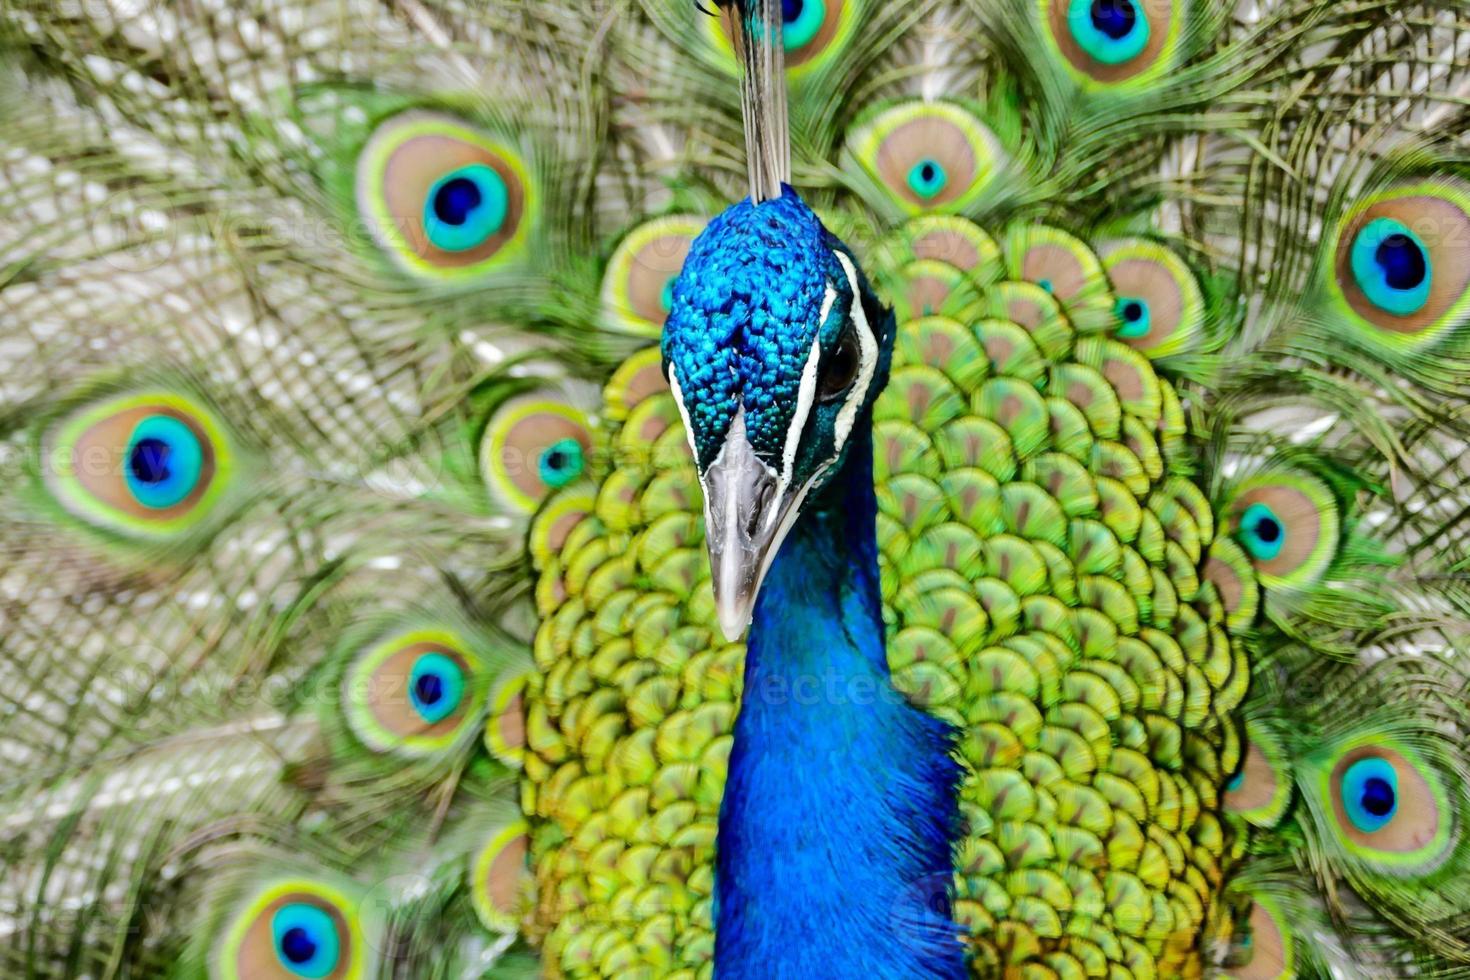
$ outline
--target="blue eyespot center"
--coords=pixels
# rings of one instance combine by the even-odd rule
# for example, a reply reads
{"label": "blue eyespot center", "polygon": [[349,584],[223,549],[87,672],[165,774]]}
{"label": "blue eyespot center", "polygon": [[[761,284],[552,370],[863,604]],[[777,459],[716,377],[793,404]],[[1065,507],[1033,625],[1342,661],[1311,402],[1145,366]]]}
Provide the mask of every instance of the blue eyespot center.
{"label": "blue eyespot center", "polygon": [[1134,29],[1137,19],[1137,12],[1131,0],[1093,0],[1090,13],[1092,23],[1097,30],[1114,40],[1122,40]]}
{"label": "blue eyespot center", "polygon": [[302,927],[296,926],[289,929],[283,934],[281,942],[281,951],[285,958],[290,962],[297,965],[308,962],[316,954],[318,947],[315,941],[311,939],[310,934]]}
{"label": "blue eyespot center", "polygon": [[124,477],[132,495],[139,504],[152,509],[163,509],[175,506],[190,496],[198,486],[203,471],[204,453],[199,438],[190,427],[178,419],[168,415],[154,415],[144,419],[135,426],[125,453]]}
{"label": "blue eyespot center", "polygon": [[168,463],[170,452],[168,444],[158,438],[147,437],[137,441],[133,446],[130,455],[129,462],[133,475],[139,480],[145,483],[154,484],[167,480],[170,474]]}
{"label": "blue eyespot center", "polygon": [[1358,233],[1351,250],[1350,263],[1355,282],[1373,305],[1393,315],[1408,316],[1418,312],[1428,303],[1432,287],[1433,269],[1429,251],[1421,239],[1403,223],[1389,218],[1378,218],[1365,225]]}
{"label": "blue eyespot center", "polygon": [[1375,257],[1390,287],[1399,290],[1409,290],[1417,288],[1426,279],[1428,271],[1427,259],[1420,247],[1406,234],[1399,233],[1387,236],[1379,246]]}
{"label": "blue eyespot center", "polygon": [[425,722],[434,724],[450,716],[458,707],[463,697],[465,680],[463,670],[455,660],[442,653],[432,652],[422,655],[414,664],[409,681],[410,700],[415,710]]}
{"label": "blue eyespot center", "polygon": [[1042,279],[1037,284],[1042,290],[1049,294],[1054,293],[1054,283],[1049,279]]}
{"label": "blue eyespot center", "polygon": [[429,192],[425,207],[424,226],[430,242],[442,251],[457,252],[478,247],[503,228],[509,208],[509,198],[505,181],[497,171],[485,164],[472,164],[454,170],[435,183]]}
{"label": "blue eyespot center", "polygon": [[806,46],[820,33],[826,18],[825,0],[782,0],[782,12],[783,24],[782,29],[783,47],[789,51]]}
{"label": "blue eyespot center", "polygon": [[915,163],[909,172],[907,182],[915,194],[924,199],[933,198],[944,189],[948,181],[947,174],[942,164],[931,158],[924,158]]}
{"label": "blue eyespot center", "polygon": [[1135,0],[1071,0],[1068,12],[1068,21],[1073,39],[1086,55],[1101,64],[1113,66],[1125,64],[1141,55],[1148,46],[1151,32],[1148,20],[1139,9]]}
{"label": "blue eyespot center", "polygon": [[553,488],[563,487],[581,475],[585,466],[584,454],[581,444],[574,438],[565,438],[554,443],[543,451],[538,462],[539,475],[546,484]]}
{"label": "blue eyespot center", "polygon": [[1227,792],[1236,792],[1243,786],[1245,775],[1243,770],[1227,781],[1225,788]]}
{"label": "blue eyespot center", "polygon": [[665,313],[671,312],[673,305],[673,294],[676,277],[670,277],[663,287],[660,296],[660,300],[661,306]]}
{"label": "blue eyespot center", "polygon": [[326,977],[337,968],[341,951],[337,925],[328,913],[315,905],[298,902],[285,905],[275,912],[272,921],[272,931],[279,960],[292,974],[313,980]]}
{"label": "blue eyespot center", "polygon": [[1343,808],[1351,823],[1362,833],[1372,833],[1382,829],[1392,821],[1397,812],[1397,772],[1387,760],[1376,757],[1365,757],[1352,764],[1343,775],[1341,789]]}
{"label": "blue eyespot center", "polygon": [[1392,813],[1396,804],[1396,795],[1393,788],[1388,781],[1377,777],[1371,777],[1365,781],[1361,801],[1364,809],[1369,813],[1379,817],[1384,817]]}
{"label": "blue eyespot center", "polygon": [[1247,508],[1242,516],[1240,525],[1243,544],[1252,557],[1261,561],[1270,561],[1279,556],[1285,544],[1286,530],[1276,514],[1266,504],[1256,503]]}
{"label": "blue eyespot center", "polygon": [[434,196],[433,204],[436,216],[448,225],[463,225],[473,210],[479,206],[482,200],[481,192],[475,182],[465,177],[456,177],[443,184]]}
{"label": "blue eyespot center", "polygon": [[1120,297],[1116,304],[1115,311],[1121,324],[1116,332],[1118,336],[1125,338],[1135,338],[1147,335],[1151,328],[1151,311],[1148,303],[1144,300],[1131,297]]}

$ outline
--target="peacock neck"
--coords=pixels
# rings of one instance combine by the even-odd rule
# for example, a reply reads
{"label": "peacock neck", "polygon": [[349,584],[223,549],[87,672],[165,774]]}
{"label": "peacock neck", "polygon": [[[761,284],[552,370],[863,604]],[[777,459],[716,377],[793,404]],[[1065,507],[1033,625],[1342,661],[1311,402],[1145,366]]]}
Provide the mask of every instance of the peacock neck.
{"label": "peacock neck", "polygon": [[959,977],[964,971],[958,928],[950,922],[951,849],[956,827],[958,769],[952,754],[952,729],[907,704],[891,685],[886,663],[876,540],[871,431],[864,419],[844,465],[818,501],[810,502],[779,552],[760,591],[748,637],[744,688],[719,823],[716,884],[716,977]]}

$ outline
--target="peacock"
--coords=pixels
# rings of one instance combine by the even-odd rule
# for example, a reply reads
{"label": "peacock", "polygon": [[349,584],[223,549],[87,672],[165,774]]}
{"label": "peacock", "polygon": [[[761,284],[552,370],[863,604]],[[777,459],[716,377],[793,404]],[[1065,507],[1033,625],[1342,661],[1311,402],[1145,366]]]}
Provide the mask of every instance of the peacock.
{"label": "peacock", "polygon": [[0,0],[0,976],[23,978],[1007,978],[1470,977],[1470,463],[1470,11],[1461,0],[718,0],[64,0]]}

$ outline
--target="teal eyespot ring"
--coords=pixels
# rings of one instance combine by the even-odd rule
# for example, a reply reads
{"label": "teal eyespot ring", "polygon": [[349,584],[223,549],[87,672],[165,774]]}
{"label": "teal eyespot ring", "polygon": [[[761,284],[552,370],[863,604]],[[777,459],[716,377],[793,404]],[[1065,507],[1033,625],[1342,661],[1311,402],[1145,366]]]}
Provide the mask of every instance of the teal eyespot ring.
{"label": "teal eyespot ring", "polygon": [[820,32],[827,15],[825,0],[784,0],[782,34],[784,50],[790,51],[801,48],[810,43]]}
{"label": "teal eyespot ring", "polygon": [[432,246],[447,252],[461,252],[480,246],[503,228],[509,210],[509,196],[505,181],[495,169],[484,164],[477,163],[461,167],[447,173],[432,185],[426,197],[423,218],[425,232]]}
{"label": "teal eyespot ring", "polygon": [[1119,297],[1114,308],[1121,326],[1115,331],[1117,337],[1133,339],[1145,336],[1151,331],[1151,310],[1147,301],[1140,298],[1128,297]]}
{"label": "teal eyespot ring", "polygon": [[1073,38],[1087,56],[1102,64],[1112,66],[1122,65],[1138,57],[1148,47],[1151,31],[1147,14],[1135,0],[1071,0],[1067,16],[1068,27]]}
{"label": "teal eyespot ring", "polygon": [[1392,822],[1398,811],[1398,782],[1397,773],[1392,764],[1382,758],[1366,757],[1352,764],[1343,775],[1341,782],[1342,806],[1350,822],[1362,833],[1373,833],[1382,829]]}
{"label": "teal eyespot ring", "polygon": [[1403,223],[1391,218],[1379,218],[1367,223],[1355,236],[1351,250],[1350,263],[1354,281],[1373,305],[1393,315],[1410,316],[1422,310],[1429,301],[1433,280],[1432,256],[1421,239]]}
{"label": "teal eyespot ring", "polygon": [[1279,556],[1285,544],[1287,532],[1285,525],[1268,505],[1256,503],[1248,507],[1242,516],[1240,524],[1240,534],[1243,545],[1253,558],[1259,561],[1271,561]]}
{"label": "teal eyespot ring", "polygon": [[411,669],[408,687],[410,700],[416,712],[429,724],[434,724],[450,716],[459,706],[463,698],[465,683],[463,670],[455,660],[441,653],[429,652],[418,658]]}
{"label": "teal eyespot ring", "polygon": [[304,903],[292,903],[283,906],[274,913],[271,924],[275,952],[281,965],[291,973],[309,980],[319,980],[329,975],[337,968],[341,954],[341,942],[336,923],[325,911],[313,905]]}
{"label": "teal eyespot ring", "polygon": [[538,461],[538,473],[543,482],[554,489],[560,489],[578,478],[585,469],[585,457],[581,444],[574,438],[564,438],[545,448]]}
{"label": "teal eyespot ring", "polygon": [[164,509],[175,506],[189,497],[197,488],[202,471],[204,454],[199,438],[190,427],[178,419],[167,415],[153,415],[143,419],[134,428],[123,457],[124,478],[130,493],[140,505],[153,509]]}
{"label": "teal eyespot ring", "polygon": [[1245,772],[1242,770],[1225,783],[1225,790],[1228,792],[1238,792],[1244,784],[1245,778]]}
{"label": "teal eyespot ring", "polygon": [[948,183],[948,176],[942,164],[931,158],[923,158],[915,163],[907,175],[908,186],[918,196],[926,200],[933,198],[944,190]]}

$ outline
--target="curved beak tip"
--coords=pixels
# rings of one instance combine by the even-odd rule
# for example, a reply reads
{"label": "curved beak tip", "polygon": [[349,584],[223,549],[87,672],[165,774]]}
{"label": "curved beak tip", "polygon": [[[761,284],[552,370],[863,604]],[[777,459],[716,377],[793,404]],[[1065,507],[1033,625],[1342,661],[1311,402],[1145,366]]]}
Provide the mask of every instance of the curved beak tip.
{"label": "curved beak tip", "polygon": [[739,641],[751,623],[753,606],[753,602],[741,601],[725,602],[722,597],[717,602],[717,609],[720,628],[727,642],[734,643]]}

